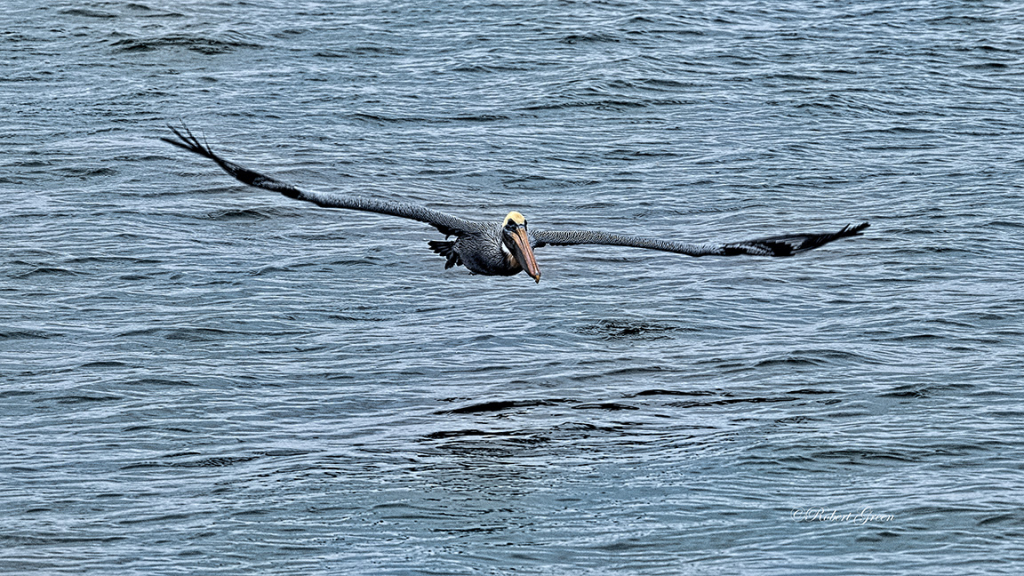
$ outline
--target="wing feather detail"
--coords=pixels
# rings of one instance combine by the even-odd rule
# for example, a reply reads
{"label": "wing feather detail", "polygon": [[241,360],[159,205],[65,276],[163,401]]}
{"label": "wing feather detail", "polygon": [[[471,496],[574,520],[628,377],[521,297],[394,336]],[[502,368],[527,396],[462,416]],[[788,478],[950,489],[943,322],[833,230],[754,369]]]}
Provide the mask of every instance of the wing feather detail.
{"label": "wing feather detail", "polygon": [[358,196],[344,196],[336,194],[302,191],[290,184],[247,168],[223,158],[213,152],[208,143],[202,142],[183,124],[181,131],[170,125],[168,126],[178,139],[162,137],[160,139],[173,145],[212,160],[227,173],[242,183],[250,186],[280,193],[290,198],[310,202],[322,207],[358,210],[401,217],[430,224],[446,236],[457,235],[478,229],[480,224],[417,205],[398,202],[382,201],[371,198]]}
{"label": "wing feather detail", "polygon": [[625,236],[595,231],[552,231],[536,230],[532,231],[535,248],[551,245],[573,245],[590,244],[624,246],[663,251],[698,257],[705,256],[723,256],[746,255],[779,257],[792,255],[822,246],[837,239],[860,235],[861,231],[870,226],[868,222],[855,225],[849,225],[834,233],[808,233],[792,234],[721,244],[713,243],[699,244],[675,242],[636,236]]}

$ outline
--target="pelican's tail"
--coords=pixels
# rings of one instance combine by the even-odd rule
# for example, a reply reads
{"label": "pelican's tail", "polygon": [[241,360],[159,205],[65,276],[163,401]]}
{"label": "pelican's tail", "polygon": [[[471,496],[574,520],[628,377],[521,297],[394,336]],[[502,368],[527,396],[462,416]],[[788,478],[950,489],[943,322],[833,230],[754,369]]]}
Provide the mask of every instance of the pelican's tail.
{"label": "pelican's tail", "polygon": [[448,269],[458,265],[462,265],[461,257],[458,254],[454,249],[455,241],[427,241],[433,251],[441,255],[447,259],[444,269]]}

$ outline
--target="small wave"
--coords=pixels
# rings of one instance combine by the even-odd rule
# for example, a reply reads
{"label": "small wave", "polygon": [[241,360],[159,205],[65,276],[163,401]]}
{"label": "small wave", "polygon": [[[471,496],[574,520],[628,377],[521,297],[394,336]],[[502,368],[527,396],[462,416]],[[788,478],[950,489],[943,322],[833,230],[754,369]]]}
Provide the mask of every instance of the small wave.
{"label": "small wave", "polygon": [[827,460],[838,461],[850,464],[887,464],[893,461],[900,462],[916,462],[920,460],[919,456],[911,454],[906,451],[861,449],[838,449],[815,452],[810,457],[814,460]]}
{"label": "small wave", "polygon": [[[127,535],[99,536],[69,536],[64,531],[51,535],[41,536],[17,534],[0,534],[0,541],[13,546],[64,546],[86,544],[102,544],[120,542],[128,539]],[[39,510],[47,510],[46,507]]]}
{"label": "small wave", "polygon": [[371,113],[358,112],[353,114],[353,117],[358,120],[366,120],[379,123],[383,123],[440,124],[459,122],[467,122],[482,123],[508,120],[509,116],[497,114],[467,114],[452,116],[424,117],[411,117],[389,116]]}
{"label": "small wave", "polygon": [[830,364],[877,363],[877,359],[853,352],[833,349],[814,349],[810,350],[796,350],[791,353],[761,360],[754,365],[760,367],[778,365],[787,365],[791,366],[804,365],[820,366]]}
{"label": "small wave", "polygon": [[516,408],[526,408],[538,406],[550,406],[566,402],[566,400],[542,400],[504,400],[494,401],[472,404],[448,410],[438,411],[437,414],[467,414],[489,412],[498,412]]}
{"label": "small wave", "polygon": [[777,74],[773,74],[766,76],[766,78],[785,81],[802,83],[811,82],[816,82],[822,80],[820,77],[807,75],[788,73],[781,73]]}
{"label": "small wave", "polygon": [[157,333],[162,329],[153,327],[155,328],[134,329],[130,329],[118,332],[114,336],[117,338],[131,338],[141,336],[149,336]]}
{"label": "small wave", "polygon": [[479,115],[463,115],[452,117],[451,120],[465,122],[491,122],[510,119],[508,116],[497,114],[481,114]]}
{"label": "small wave", "polygon": [[168,340],[178,340],[190,342],[202,342],[213,341],[224,337],[233,334],[233,331],[210,328],[177,328],[167,331],[165,338]]}
{"label": "small wave", "polygon": [[947,338],[941,335],[924,333],[922,334],[913,334],[894,337],[890,340],[899,342],[914,341],[921,341],[944,340]]}
{"label": "small wave", "polygon": [[352,113],[352,117],[356,119],[381,123],[421,123],[430,122],[429,119],[422,117],[400,117],[388,116],[377,114],[360,112]]}
{"label": "small wave", "polygon": [[599,181],[587,179],[571,179],[555,178],[542,175],[533,174],[504,180],[500,183],[503,188],[507,188],[517,190],[549,190],[555,188],[577,188],[596,185],[600,183]]}
{"label": "small wave", "polygon": [[[603,376],[614,377],[624,377],[655,373],[660,373],[666,370],[662,366],[654,365],[648,366],[638,366],[621,368],[608,371],[603,374]],[[583,379],[589,378],[590,376],[583,377],[581,376],[577,376],[574,378]]]}
{"label": "small wave", "polygon": [[520,445],[525,444],[535,444],[550,441],[547,437],[537,435],[533,430],[505,430],[489,431],[473,428],[470,429],[438,431],[425,435],[424,438],[428,440],[438,440],[488,438],[487,451],[495,447],[494,441],[498,440]]}
{"label": "small wave", "polygon": [[498,433],[491,432],[487,432],[477,429],[465,429],[461,430],[450,430],[433,432],[425,435],[425,438],[433,440],[440,440],[452,438],[484,436],[494,435]]}
{"label": "small wave", "polygon": [[80,8],[73,8],[61,11],[60,14],[70,16],[75,16],[87,18],[106,19],[118,18],[118,14]]}
{"label": "small wave", "polygon": [[[153,461],[154,460],[140,462],[123,466],[122,470],[145,468],[163,468],[167,467],[178,468],[207,468],[226,467],[255,460],[260,456],[250,455],[245,456],[226,456],[210,457],[193,460],[169,462]],[[179,453],[163,457],[167,459],[177,458],[188,455],[192,455],[195,453]]]}
{"label": "small wave", "polygon": [[807,416],[793,416],[791,417],[787,417],[781,418],[774,420],[775,423],[780,424],[804,424],[808,423],[817,422],[821,420],[818,418]]}
{"label": "small wave", "polygon": [[527,111],[554,110],[569,108],[595,108],[599,110],[610,111],[620,110],[626,108],[641,108],[646,107],[651,103],[643,101],[612,99],[602,99],[600,100],[576,100],[565,102],[545,103],[526,106],[520,109]]}
{"label": "small wave", "polygon": [[15,278],[24,279],[39,276],[74,276],[79,274],[78,272],[58,267],[42,266],[21,274],[12,276]]}
{"label": "small wave", "polygon": [[62,336],[62,334],[56,333],[49,333],[36,330],[10,330],[6,331],[0,330],[0,339],[18,340],[25,339],[47,339]]}
{"label": "small wave", "polygon": [[392,46],[366,44],[364,45],[356,46],[350,49],[350,52],[355,55],[404,55],[406,50]]}
{"label": "small wave", "polygon": [[719,395],[720,392],[694,390],[696,391],[669,390],[667,389],[649,389],[634,394],[627,397],[646,396],[658,396],[662,395],[673,396],[712,396]]}
{"label": "small wave", "polygon": [[997,514],[992,516],[988,516],[978,521],[978,527],[985,526],[992,524],[1005,523],[1011,523],[1018,526],[1022,525],[1020,513],[1016,513]]}
{"label": "small wave", "polygon": [[693,82],[684,81],[666,78],[650,78],[642,80],[642,84],[659,88],[684,89],[691,89],[695,86]]}
{"label": "small wave", "polygon": [[801,356],[786,355],[782,357],[768,359],[757,362],[754,366],[761,367],[767,367],[780,365],[785,366],[797,366],[801,365],[818,366],[826,364],[826,362],[820,359]]}
{"label": "small wave", "polygon": [[527,70],[527,68],[511,65],[479,64],[470,64],[466,63],[455,66],[451,69],[453,72],[470,73],[489,73],[512,72],[521,72]]}
{"label": "small wave", "polygon": [[128,364],[124,362],[118,361],[94,361],[92,362],[88,362],[81,365],[80,368],[116,368],[128,366]]}
{"label": "small wave", "polygon": [[991,70],[1006,69],[1010,67],[1010,64],[999,62],[986,62],[982,63],[975,63],[962,65],[960,68],[972,70]]}
{"label": "small wave", "polygon": [[799,394],[808,395],[815,395],[834,394],[836,391],[829,389],[818,389],[803,388],[795,390],[790,391],[787,393],[795,395]]}
{"label": "small wave", "polygon": [[558,43],[567,44],[592,43],[617,43],[621,41],[614,36],[602,33],[584,33],[580,34],[570,34],[561,38]]}
{"label": "small wave", "polygon": [[75,404],[99,402],[106,402],[117,401],[123,399],[119,396],[107,395],[95,395],[81,394],[79,395],[70,395],[53,398],[54,401],[59,404]]}
{"label": "small wave", "polygon": [[581,410],[606,410],[611,411],[634,410],[639,410],[639,407],[634,405],[615,402],[594,402],[590,403],[585,403],[576,405],[571,408]]}
{"label": "small wave", "polygon": [[1001,220],[996,220],[987,224],[986,226],[996,227],[1015,228],[1024,228],[1024,222],[1016,222]]}
{"label": "small wave", "polygon": [[[878,128],[869,128],[862,131],[863,134],[881,134],[904,135],[912,135],[919,134],[926,135],[935,134],[935,130],[926,128],[906,126],[890,126],[892,127]],[[884,149],[886,148],[872,147],[868,147],[868,149]]]}
{"label": "small wave", "polygon": [[223,54],[241,48],[255,49],[263,47],[261,45],[236,39],[225,40],[210,38],[200,38],[182,35],[169,35],[156,38],[129,38],[116,41],[110,45],[120,52],[148,52],[166,48],[182,48],[208,55]]}
{"label": "small wave", "polygon": [[116,264],[120,263],[129,264],[147,265],[160,264],[160,260],[149,258],[143,258],[123,256],[93,256],[82,256],[69,258],[66,262],[70,264]]}
{"label": "small wave", "polygon": [[257,459],[259,456],[225,456],[223,457],[211,457],[193,461],[181,462],[175,462],[170,466],[179,467],[195,468],[216,467],[221,467],[232,466],[237,464],[251,461]]}
{"label": "small wave", "polygon": [[880,394],[880,397],[897,398],[926,398],[931,396],[927,386],[916,385],[902,385],[889,392]]}
{"label": "small wave", "polygon": [[130,387],[139,386],[185,386],[189,387],[194,385],[188,381],[149,377],[129,381],[125,384]]}
{"label": "small wave", "polygon": [[17,397],[22,396],[32,396],[36,394],[36,391],[25,390],[5,390],[0,392],[0,399],[4,399]]}
{"label": "small wave", "polygon": [[59,168],[57,172],[65,176],[72,177],[87,178],[97,176],[108,176],[115,175],[119,172],[116,169],[107,167],[97,168],[73,167]]}
{"label": "small wave", "polygon": [[250,208],[252,209],[225,209],[213,211],[205,215],[206,219],[218,221],[234,221],[238,220],[255,221],[266,220],[272,218],[272,214],[265,210]]}
{"label": "small wave", "polygon": [[761,397],[739,398],[723,398],[718,400],[679,402],[672,402],[665,405],[678,408],[688,408],[718,406],[747,403],[757,404],[766,403],[777,403],[797,401],[798,397],[788,396],[781,397]]}

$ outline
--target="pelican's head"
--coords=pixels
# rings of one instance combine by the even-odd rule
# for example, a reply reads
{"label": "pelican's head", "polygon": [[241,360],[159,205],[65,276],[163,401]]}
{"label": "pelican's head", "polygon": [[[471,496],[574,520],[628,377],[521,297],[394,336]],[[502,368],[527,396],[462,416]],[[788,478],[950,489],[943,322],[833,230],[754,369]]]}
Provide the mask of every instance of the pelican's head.
{"label": "pelican's head", "polygon": [[523,215],[513,210],[505,217],[502,228],[502,241],[520,267],[539,284],[541,274],[534,257],[527,231],[527,223]]}

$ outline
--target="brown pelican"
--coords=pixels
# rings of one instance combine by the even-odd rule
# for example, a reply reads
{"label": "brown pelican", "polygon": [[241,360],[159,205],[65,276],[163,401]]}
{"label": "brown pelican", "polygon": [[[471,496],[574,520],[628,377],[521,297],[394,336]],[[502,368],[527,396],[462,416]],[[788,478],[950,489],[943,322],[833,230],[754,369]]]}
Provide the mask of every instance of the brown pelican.
{"label": "brown pelican", "polygon": [[281,193],[290,198],[310,202],[322,207],[358,210],[397,216],[430,224],[447,237],[455,236],[455,241],[428,241],[431,249],[446,258],[445,269],[462,264],[475,274],[512,276],[523,270],[539,283],[541,275],[532,249],[550,245],[602,244],[650,249],[695,256],[730,256],[743,254],[759,256],[787,256],[819,247],[837,239],[857,235],[870,224],[849,225],[834,233],[791,234],[723,244],[690,244],[633,236],[626,236],[594,231],[552,231],[529,229],[523,215],[515,211],[509,213],[500,224],[466,220],[424,207],[410,204],[384,201],[363,197],[302,191],[289,184],[254,171],[222,158],[213,152],[208,144],[201,142],[183,125],[184,133],[169,125],[178,139],[162,137],[164,141],[214,161],[226,172],[244,184]]}

